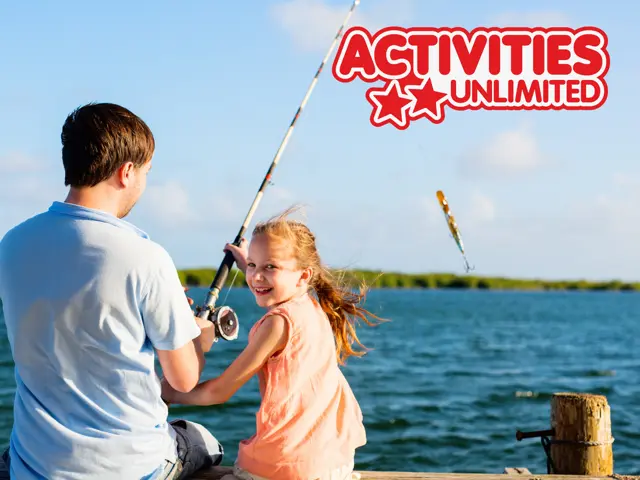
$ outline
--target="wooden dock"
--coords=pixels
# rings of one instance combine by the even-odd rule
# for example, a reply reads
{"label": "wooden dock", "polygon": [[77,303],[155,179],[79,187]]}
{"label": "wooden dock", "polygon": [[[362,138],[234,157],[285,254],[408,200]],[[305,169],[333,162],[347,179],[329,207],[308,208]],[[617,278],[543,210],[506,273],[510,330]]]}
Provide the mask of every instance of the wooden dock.
{"label": "wooden dock", "polygon": [[[610,476],[566,475],[533,474],[525,468],[506,468],[503,474],[446,473],[418,472],[392,472],[358,471],[361,480],[474,480],[504,480],[508,477],[516,476],[518,480],[640,480],[640,476],[635,476],[614,474]],[[190,478],[194,480],[220,480],[223,476],[232,472],[232,467],[213,467],[196,473]],[[0,480],[10,480],[8,475],[0,473]],[[0,465],[4,467],[4,462],[0,458]]]}
{"label": "wooden dock", "polygon": [[[386,472],[364,471],[357,471],[360,475],[360,480],[385,480],[389,479],[400,480],[505,480],[505,477],[517,476],[517,480],[632,480],[640,480],[640,476],[617,475],[605,476],[573,475],[554,475],[542,474],[538,475],[532,474],[525,469],[505,469],[506,474],[486,474],[454,473]],[[232,472],[232,467],[215,467],[198,472],[190,478],[194,480],[219,480],[225,475]],[[526,472],[520,474],[518,470]]]}
{"label": "wooden dock", "polygon": [[[359,471],[360,476],[360,480],[505,480],[505,474],[484,474],[454,473],[386,472],[364,471]],[[517,480],[640,480],[640,476],[617,475],[605,476],[571,475],[548,475],[546,474],[536,475],[529,473],[526,469],[522,469],[527,473],[517,473],[508,472],[512,475],[507,476],[517,475]],[[194,480],[219,480],[225,475],[232,472],[232,467],[215,467],[205,470],[201,470],[191,477]],[[8,475],[0,474],[0,480],[9,480]],[[522,470],[520,469],[505,469],[505,473],[508,470]],[[3,464],[2,460],[0,458],[0,463]]]}

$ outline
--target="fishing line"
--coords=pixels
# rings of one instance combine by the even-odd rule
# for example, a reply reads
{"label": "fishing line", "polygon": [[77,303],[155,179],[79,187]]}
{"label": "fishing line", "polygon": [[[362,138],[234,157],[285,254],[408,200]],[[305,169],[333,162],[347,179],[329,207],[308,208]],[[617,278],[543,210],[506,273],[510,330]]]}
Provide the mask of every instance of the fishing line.
{"label": "fishing line", "polygon": [[226,301],[230,292],[231,289],[234,284],[236,279],[239,272],[239,269],[236,269],[235,273],[226,292],[225,297],[222,302],[223,304],[227,302]]}
{"label": "fishing line", "polygon": [[[196,306],[196,315],[201,318],[210,320],[214,323],[216,331],[216,341],[220,338],[227,340],[234,340],[238,337],[239,323],[236,313],[229,307],[225,306],[215,307],[220,292],[235,261],[232,253],[227,251],[223,260],[209,288],[203,306]],[[297,122],[302,112],[305,107],[323,69],[334,50],[348,22],[360,0],[354,0],[343,22],[335,36],[327,52],[315,74],[312,81],[289,126],[285,135],[265,176],[237,235],[232,245],[240,246],[244,234],[263,195],[267,185],[271,184],[271,179],[273,172],[281,157]]]}

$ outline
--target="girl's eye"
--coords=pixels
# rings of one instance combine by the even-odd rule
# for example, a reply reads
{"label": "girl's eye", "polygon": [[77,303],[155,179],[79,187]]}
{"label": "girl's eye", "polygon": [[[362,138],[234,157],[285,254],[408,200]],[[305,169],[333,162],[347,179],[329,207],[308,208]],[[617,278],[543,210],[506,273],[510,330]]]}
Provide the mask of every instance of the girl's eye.
{"label": "girl's eye", "polygon": [[272,269],[277,268],[277,267],[271,264],[267,265],[268,270],[269,269]]}
{"label": "girl's eye", "polygon": [[247,266],[248,267],[254,268],[255,266],[255,264],[253,263],[248,263]]}

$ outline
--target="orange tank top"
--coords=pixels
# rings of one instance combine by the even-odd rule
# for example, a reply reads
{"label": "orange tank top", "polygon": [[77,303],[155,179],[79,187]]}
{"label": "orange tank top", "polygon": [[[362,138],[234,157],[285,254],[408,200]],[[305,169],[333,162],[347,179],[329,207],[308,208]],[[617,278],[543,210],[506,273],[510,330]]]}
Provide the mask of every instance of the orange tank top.
{"label": "orange tank top", "polygon": [[337,362],[334,337],[328,318],[315,299],[307,294],[272,309],[253,326],[249,334],[250,343],[257,329],[267,316],[276,314],[282,316],[288,324],[288,340],[282,351],[269,359],[258,374],[262,401],[256,416],[256,434],[240,442],[237,463],[243,469],[258,476],[274,480],[307,480],[316,478],[353,460],[355,449],[367,443],[362,413],[352,391]]}

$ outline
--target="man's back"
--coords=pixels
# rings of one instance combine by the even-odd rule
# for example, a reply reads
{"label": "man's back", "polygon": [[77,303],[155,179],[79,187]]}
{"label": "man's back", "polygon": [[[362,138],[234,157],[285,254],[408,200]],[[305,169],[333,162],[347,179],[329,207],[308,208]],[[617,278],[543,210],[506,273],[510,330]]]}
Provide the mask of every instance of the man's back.
{"label": "man's back", "polygon": [[[179,347],[200,334],[185,296],[177,299],[175,292],[180,286],[173,262],[163,249],[146,238],[143,232],[110,214],[79,206],[55,202],[49,211],[28,220],[8,233],[0,244],[0,292],[9,339],[16,366],[16,395],[10,455],[12,474],[17,478],[144,478],[176,453],[172,429],[167,426],[167,409],[160,397],[160,385],[154,373],[154,347],[167,350]],[[184,330],[175,327],[181,323],[185,324]]]}

